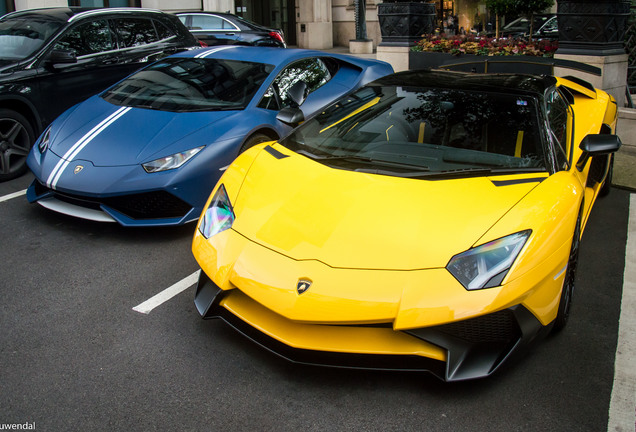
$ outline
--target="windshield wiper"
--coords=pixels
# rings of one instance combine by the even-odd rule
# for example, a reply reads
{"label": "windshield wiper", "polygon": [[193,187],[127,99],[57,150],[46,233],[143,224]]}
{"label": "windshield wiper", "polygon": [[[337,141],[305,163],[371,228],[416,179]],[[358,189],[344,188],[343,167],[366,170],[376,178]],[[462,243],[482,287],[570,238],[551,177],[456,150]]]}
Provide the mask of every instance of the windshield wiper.
{"label": "windshield wiper", "polygon": [[326,161],[347,160],[351,160],[367,162],[377,162],[377,160],[370,158],[371,157],[352,155],[331,155],[333,156],[316,157],[317,160],[323,161],[328,160]]}
{"label": "windshield wiper", "polygon": [[359,168],[354,171],[358,172],[398,177],[409,178],[417,178],[426,177],[430,176],[430,172],[427,167],[422,170],[418,171],[411,171],[405,172],[386,169],[374,168]]}
{"label": "windshield wiper", "polygon": [[[360,167],[353,170],[359,172],[371,173],[396,176],[401,177],[419,177],[429,174],[430,169],[426,166],[376,159],[364,156],[352,155],[342,155],[318,156],[304,150],[298,150],[297,152],[322,163],[326,161],[348,161],[363,162],[368,165],[374,165],[377,167]],[[415,168],[415,171],[406,171],[405,168]],[[395,169],[383,169],[379,167],[391,168]]]}
{"label": "windshield wiper", "polygon": [[462,168],[430,173],[431,176],[446,178],[465,177],[512,174],[518,174],[532,172],[542,172],[545,170],[538,168],[509,167],[505,168],[483,168]]}
{"label": "windshield wiper", "polygon": [[440,171],[437,173],[444,175],[463,175],[468,173],[473,174],[489,174],[493,172],[492,168],[485,168],[479,167],[481,168],[462,168]]}

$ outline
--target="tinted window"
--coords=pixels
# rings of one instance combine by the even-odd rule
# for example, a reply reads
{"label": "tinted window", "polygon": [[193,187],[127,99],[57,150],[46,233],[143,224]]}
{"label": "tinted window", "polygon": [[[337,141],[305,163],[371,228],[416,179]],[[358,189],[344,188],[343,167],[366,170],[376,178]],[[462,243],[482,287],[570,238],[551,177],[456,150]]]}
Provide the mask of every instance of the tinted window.
{"label": "tinted window", "polygon": [[0,20],[0,59],[5,59],[16,60],[26,58],[37,50],[61,27],[61,23],[31,17],[27,18],[11,18]]}
{"label": "tinted window", "polygon": [[542,31],[547,32],[554,32],[558,31],[558,22],[556,17],[555,17],[553,18],[552,18],[548,21],[545,24],[541,29]]}
{"label": "tinted window", "polygon": [[160,22],[155,20],[153,20],[159,39],[162,40],[167,39],[175,35],[170,29]]}
{"label": "tinted window", "polygon": [[236,26],[234,24],[227,20],[223,20],[223,29],[228,29],[235,30],[236,28]]}
{"label": "tinted window", "polygon": [[546,111],[548,115],[548,121],[554,137],[565,153],[569,149],[567,148],[568,114],[568,106],[556,90],[550,92],[546,98]]}
{"label": "tinted window", "polygon": [[158,41],[158,37],[152,22],[150,19],[134,18],[123,18],[115,20],[118,34],[119,44],[120,48],[144,45]]}
{"label": "tinted window", "polygon": [[220,30],[224,28],[224,20],[219,17],[214,16],[198,15],[192,15],[192,29],[199,30],[199,29],[208,30]]}
{"label": "tinted window", "polygon": [[97,20],[95,21],[87,22],[79,25],[69,30],[55,45],[55,49],[63,49],[73,51],[78,56],[82,56],[112,50],[114,49],[113,38],[110,29],[106,20]]}
{"label": "tinted window", "polygon": [[319,115],[307,121],[281,142],[290,149],[334,167],[390,175],[417,176],[452,175],[457,176],[532,171],[545,171],[544,148],[539,135],[537,102],[534,98],[522,95],[433,88],[377,87],[373,86],[362,89],[333,105]]}
{"label": "tinted window", "polygon": [[182,112],[187,111],[237,110],[244,109],[272,70],[273,66],[260,63],[214,59],[175,58],[156,63],[126,79],[105,93],[102,97],[113,104],[168,111]]}
{"label": "tinted window", "polygon": [[314,91],[326,83],[333,77],[327,65],[321,59],[315,58],[311,58],[296,62],[284,69],[276,78],[273,84],[268,90],[259,104],[259,107],[271,109],[279,109],[290,106],[291,102],[288,97],[287,92],[289,88],[299,81],[304,81],[308,86],[309,93]]}
{"label": "tinted window", "polygon": [[568,128],[568,105],[556,89],[548,93],[546,100],[546,111],[551,132],[550,137],[554,144],[556,150],[557,166],[563,168],[567,168],[568,164],[569,156],[571,150],[570,145],[570,141],[567,134]]}

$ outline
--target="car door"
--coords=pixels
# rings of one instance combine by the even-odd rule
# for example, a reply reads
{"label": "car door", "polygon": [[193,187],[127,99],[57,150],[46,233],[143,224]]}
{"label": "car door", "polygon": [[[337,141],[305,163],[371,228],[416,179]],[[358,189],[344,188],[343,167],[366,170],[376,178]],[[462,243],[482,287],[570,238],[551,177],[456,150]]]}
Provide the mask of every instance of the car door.
{"label": "car door", "polygon": [[241,37],[241,32],[239,28],[228,20],[220,16],[209,14],[194,14],[180,15],[180,19],[186,18],[185,25],[196,38],[210,46],[215,45],[225,45],[234,44],[240,41]]}
{"label": "car door", "polygon": [[[41,114],[42,124],[47,124],[69,107],[85,99],[109,86],[121,78],[111,71],[117,62],[116,40],[107,19],[96,18],[79,22],[60,35],[52,45],[47,55],[40,61],[37,69],[39,93],[47,98],[41,102],[42,109]],[[67,53],[68,62],[52,62],[55,52]],[[71,62],[72,55],[76,56],[76,62]]]}

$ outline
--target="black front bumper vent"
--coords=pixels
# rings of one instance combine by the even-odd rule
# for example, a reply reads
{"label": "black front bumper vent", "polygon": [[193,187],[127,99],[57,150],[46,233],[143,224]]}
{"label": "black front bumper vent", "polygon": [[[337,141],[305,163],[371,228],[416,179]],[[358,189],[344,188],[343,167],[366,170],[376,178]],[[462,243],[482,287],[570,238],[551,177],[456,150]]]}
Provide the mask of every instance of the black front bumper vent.
{"label": "black front bumper vent", "polygon": [[147,192],[137,194],[125,195],[104,198],[94,197],[89,197],[66,193],[50,189],[38,181],[36,181],[34,190],[36,195],[39,196],[50,193],[52,197],[65,202],[82,207],[99,210],[102,205],[110,208],[132,219],[148,219],[183,218],[193,207],[179,198],[163,190]]}

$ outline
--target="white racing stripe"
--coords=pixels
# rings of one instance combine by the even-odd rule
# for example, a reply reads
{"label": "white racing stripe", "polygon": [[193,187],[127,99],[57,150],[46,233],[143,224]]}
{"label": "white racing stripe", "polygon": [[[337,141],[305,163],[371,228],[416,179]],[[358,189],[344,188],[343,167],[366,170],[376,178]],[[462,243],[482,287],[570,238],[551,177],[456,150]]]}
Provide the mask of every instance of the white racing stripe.
{"label": "white racing stripe", "polygon": [[0,202],[8,201],[8,200],[19,197],[25,195],[26,195],[27,189],[20,191],[6,195],[0,197]]}
{"label": "white racing stripe", "polygon": [[209,56],[219,51],[227,49],[232,48],[231,44],[230,46],[224,46],[216,47],[206,50],[201,53],[197,54],[194,58],[204,58]]}
{"label": "white racing stripe", "polygon": [[[64,155],[52,171],[46,182],[47,186],[52,189],[55,189],[58,181],[64,171],[81,150],[91,141],[104,130],[131,109],[131,107],[121,107],[93,128],[72,146]],[[196,55],[195,58],[205,58],[219,51],[231,48],[233,46],[221,46],[206,50],[201,53]]]}
{"label": "white racing stripe", "polygon": [[66,168],[82,149],[104,130],[131,109],[131,107],[121,107],[93,128],[72,146],[62,157],[50,174],[46,182],[48,187],[54,189],[61,175]]}
{"label": "white racing stripe", "polygon": [[625,432],[636,430],[636,339],[633,335],[636,335],[636,194],[631,194],[630,199],[630,204],[627,246],[626,244],[624,279],[619,324],[619,331],[615,362],[615,372],[609,411],[608,432],[614,432],[618,431]]}
{"label": "white racing stripe", "polygon": [[147,300],[137,306],[133,307],[133,310],[144,314],[148,314],[155,308],[197,283],[200,271],[199,270],[159,293]]}

